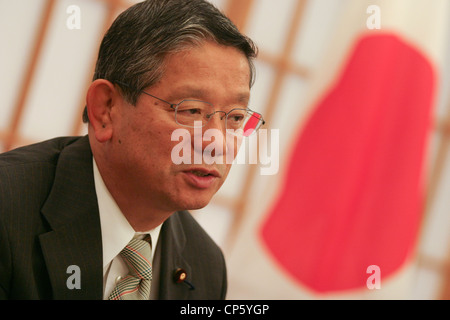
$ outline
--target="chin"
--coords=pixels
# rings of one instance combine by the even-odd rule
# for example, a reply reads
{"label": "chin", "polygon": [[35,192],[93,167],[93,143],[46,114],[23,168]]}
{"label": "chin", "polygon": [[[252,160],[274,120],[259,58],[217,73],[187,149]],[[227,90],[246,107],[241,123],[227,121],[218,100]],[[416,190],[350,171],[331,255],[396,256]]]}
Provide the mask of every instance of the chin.
{"label": "chin", "polygon": [[211,197],[203,198],[205,199],[198,198],[194,199],[190,199],[190,200],[185,202],[183,206],[183,210],[196,210],[201,209],[205,207],[210,203]]}
{"label": "chin", "polygon": [[204,208],[209,204],[209,200],[208,202],[202,203],[196,203],[192,205],[188,206],[189,207],[184,210],[196,210]]}

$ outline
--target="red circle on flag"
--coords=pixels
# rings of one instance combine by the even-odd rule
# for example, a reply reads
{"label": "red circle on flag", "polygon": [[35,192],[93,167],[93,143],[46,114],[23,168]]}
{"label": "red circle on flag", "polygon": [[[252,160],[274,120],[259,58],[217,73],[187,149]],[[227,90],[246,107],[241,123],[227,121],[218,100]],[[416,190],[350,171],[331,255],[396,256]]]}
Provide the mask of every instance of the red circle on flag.
{"label": "red circle on flag", "polygon": [[378,33],[365,35],[358,39],[335,85],[320,101],[298,137],[291,153],[282,189],[262,226],[261,235],[264,245],[280,266],[297,281],[315,291],[323,293],[365,287],[368,277],[367,268],[372,265],[378,266],[383,280],[400,268],[411,254],[416,240],[424,202],[423,173],[427,142],[430,130],[432,105],[435,82],[433,69],[430,63],[420,51],[395,35]]}

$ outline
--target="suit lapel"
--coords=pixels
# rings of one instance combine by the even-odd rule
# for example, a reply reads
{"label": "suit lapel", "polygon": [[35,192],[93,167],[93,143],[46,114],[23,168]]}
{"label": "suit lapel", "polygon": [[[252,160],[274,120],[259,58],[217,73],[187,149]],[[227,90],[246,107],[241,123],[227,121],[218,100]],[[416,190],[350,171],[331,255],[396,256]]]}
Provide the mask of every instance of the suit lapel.
{"label": "suit lapel", "polygon": [[101,299],[103,290],[102,249],[101,228],[93,175],[92,156],[87,136],[64,148],[60,155],[55,174],[54,184],[49,196],[42,209],[42,213],[51,227],[51,231],[39,237],[52,286],[54,299]]}
{"label": "suit lapel", "polygon": [[[61,153],[57,165],[53,187],[42,209],[42,213],[53,231],[40,235],[39,239],[51,282],[54,299],[102,299],[103,291],[102,244],[100,221],[93,174],[92,159],[88,138],[84,137],[64,149]],[[161,252],[159,299],[165,299],[178,300],[187,299],[192,289],[185,283],[177,283],[173,277],[176,270],[180,268],[186,271],[188,281],[190,281],[191,265],[183,258],[183,252],[186,242],[185,234],[178,213],[175,213],[162,225],[159,244]],[[73,288],[79,275],[80,286]]]}
{"label": "suit lapel", "polygon": [[190,280],[191,268],[189,264],[183,257],[183,252],[186,241],[186,237],[177,213],[175,213],[166,220],[161,229],[159,245],[161,246],[161,265],[160,276],[159,299],[166,300],[182,300],[188,298],[191,288],[185,283],[177,283],[174,278],[174,274],[177,269],[182,269],[186,271],[188,281]]}

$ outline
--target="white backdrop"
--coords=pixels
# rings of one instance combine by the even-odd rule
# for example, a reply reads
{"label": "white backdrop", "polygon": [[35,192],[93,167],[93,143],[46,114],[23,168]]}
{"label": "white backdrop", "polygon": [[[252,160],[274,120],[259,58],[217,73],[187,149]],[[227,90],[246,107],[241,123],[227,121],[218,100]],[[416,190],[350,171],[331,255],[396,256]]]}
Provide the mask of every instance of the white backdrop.
{"label": "white backdrop", "polygon": [[[279,151],[283,158],[289,147],[291,133],[298,129],[298,120],[308,112],[307,98],[314,76],[326,59],[333,55],[329,47],[341,17],[346,14],[352,0],[308,0],[289,56],[290,63],[306,70],[305,74],[289,71],[277,79],[278,69],[271,59],[283,55],[294,10],[299,0],[255,0],[244,30],[259,46],[263,58],[257,60],[257,81],[252,91],[251,108],[265,114],[276,81],[280,81],[281,86],[273,106],[274,113],[267,128],[280,130]],[[92,62],[96,55],[107,11],[104,1],[80,0],[58,0],[50,20],[49,30],[42,47],[18,127],[19,141],[37,141],[57,136],[74,134],[74,124],[80,117],[80,107],[86,84],[91,75]],[[0,122],[0,151],[11,123],[40,20],[46,1],[42,0],[0,0]],[[447,156],[441,179],[425,220],[419,245],[419,254],[412,298],[433,299],[440,297],[441,286],[448,272],[450,255],[450,206],[448,194],[450,190],[450,160]],[[206,208],[194,213],[200,222],[223,249],[227,257],[232,254],[233,247],[228,244],[234,217],[233,207],[227,204],[240,196],[250,165],[237,165],[232,171],[229,178],[212,203]],[[435,107],[436,124],[443,123],[450,108],[450,41],[447,40],[445,60],[442,64],[441,82]],[[71,4],[80,7],[81,20],[80,29],[69,29],[66,23],[71,14],[66,11]],[[432,167],[439,135],[437,130],[433,135],[429,166]],[[256,174],[248,186],[254,188],[263,186],[268,180]],[[239,267],[229,268],[231,292],[240,285],[232,282],[233,273],[239,273]],[[228,0],[214,0],[217,6],[226,10]],[[450,19],[446,25],[447,39],[450,39]],[[246,288],[247,298],[252,299],[252,288]],[[368,18],[367,12],[358,12],[362,19]],[[78,134],[86,133],[84,128]],[[404,15],[408,15],[406,6]]]}

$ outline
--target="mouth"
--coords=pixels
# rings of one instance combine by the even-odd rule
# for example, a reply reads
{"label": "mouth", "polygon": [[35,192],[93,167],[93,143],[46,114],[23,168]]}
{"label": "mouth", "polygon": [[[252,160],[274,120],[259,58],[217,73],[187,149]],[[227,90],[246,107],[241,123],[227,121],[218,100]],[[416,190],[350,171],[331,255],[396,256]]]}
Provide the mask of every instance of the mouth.
{"label": "mouth", "polygon": [[220,177],[220,175],[217,171],[213,170],[199,169],[192,169],[194,170],[185,171],[192,174],[198,177]]}
{"label": "mouth", "polygon": [[187,178],[187,182],[192,186],[199,189],[207,189],[213,186],[216,180],[220,178],[219,172],[215,170],[208,170],[201,168],[195,168],[195,169],[184,171],[185,175]]}

